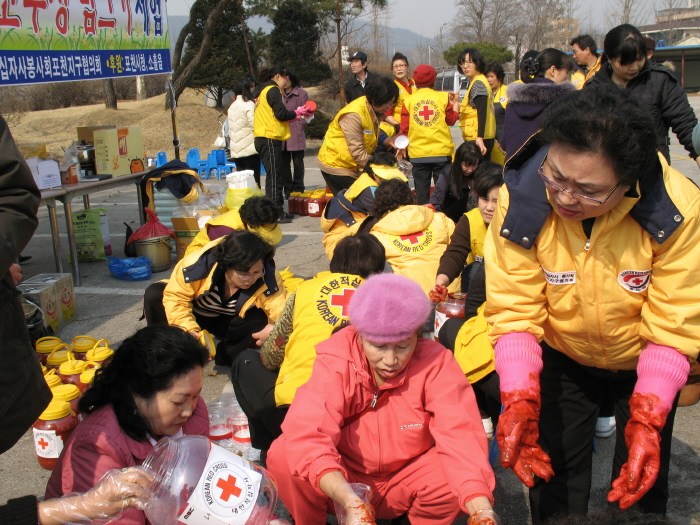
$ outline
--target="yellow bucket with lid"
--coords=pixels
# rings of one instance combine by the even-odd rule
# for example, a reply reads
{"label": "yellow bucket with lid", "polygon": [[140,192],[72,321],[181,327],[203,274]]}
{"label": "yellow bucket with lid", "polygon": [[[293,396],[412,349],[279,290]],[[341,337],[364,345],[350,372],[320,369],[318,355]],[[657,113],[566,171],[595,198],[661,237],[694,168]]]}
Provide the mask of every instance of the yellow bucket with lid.
{"label": "yellow bucket with lid", "polygon": [[44,377],[47,384],[48,384],[49,388],[53,388],[61,385],[63,383],[56,373],[56,369],[51,369],[46,373]]}
{"label": "yellow bucket with lid", "polygon": [[83,362],[83,368],[81,373],[79,377],[80,383],[87,385],[91,384],[94,378],[96,371],[102,366],[98,363],[93,362],[89,361]]}
{"label": "yellow bucket with lid", "polygon": [[68,359],[59,365],[58,369],[58,373],[62,375],[67,376],[74,375],[82,373],[85,362],[86,361],[75,359],[73,353],[68,353]]}
{"label": "yellow bucket with lid", "polygon": [[94,347],[97,342],[95,338],[89,336],[83,335],[79,335],[74,337],[72,341],[73,350],[76,355],[76,358],[83,360],[85,359],[85,354]]}
{"label": "yellow bucket with lid", "polygon": [[69,360],[69,356],[74,359],[72,352],[71,345],[67,344],[62,344],[54,347],[53,349],[46,359],[46,364],[47,368],[52,368],[56,369],[63,363]]}
{"label": "yellow bucket with lid", "polygon": [[109,344],[106,339],[102,339],[97,341],[92,349],[87,352],[86,357],[86,361],[96,362],[103,365],[104,361],[105,361],[113,356],[114,352],[110,347],[109,349]]}
{"label": "yellow bucket with lid", "polygon": [[210,333],[206,330],[202,330],[200,333],[200,337],[199,342],[207,349],[209,353],[209,357],[212,358],[216,355],[216,345],[213,338]]}
{"label": "yellow bucket with lid", "polygon": [[42,337],[36,341],[35,346],[35,350],[39,357],[43,364],[44,363],[49,353],[56,347],[63,344],[62,339],[55,337]]}
{"label": "yellow bucket with lid", "polygon": [[80,396],[80,392],[79,388],[75,385],[71,384],[63,384],[55,387],[51,389],[53,396],[53,400],[64,401],[69,402],[74,400]]}
{"label": "yellow bucket with lid", "polygon": [[69,402],[57,400],[53,399],[48,405],[44,411],[39,417],[38,419],[46,421],[51,421],[60,419],[67,416],[71,414],[71,408]]}

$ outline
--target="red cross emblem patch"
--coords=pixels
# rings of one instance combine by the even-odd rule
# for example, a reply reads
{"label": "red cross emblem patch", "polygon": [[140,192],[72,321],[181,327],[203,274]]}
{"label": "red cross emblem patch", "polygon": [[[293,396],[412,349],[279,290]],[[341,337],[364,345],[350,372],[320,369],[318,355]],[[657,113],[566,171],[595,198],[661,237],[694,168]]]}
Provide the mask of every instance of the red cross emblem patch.
{"label": "red cross emblem patch", "polygon": [[642,271],[632,270],[626,270],[621,272],[618,276],[618,283],[627,290],[634,293],[641,293],[647,289],[651,278],[651,269]]}

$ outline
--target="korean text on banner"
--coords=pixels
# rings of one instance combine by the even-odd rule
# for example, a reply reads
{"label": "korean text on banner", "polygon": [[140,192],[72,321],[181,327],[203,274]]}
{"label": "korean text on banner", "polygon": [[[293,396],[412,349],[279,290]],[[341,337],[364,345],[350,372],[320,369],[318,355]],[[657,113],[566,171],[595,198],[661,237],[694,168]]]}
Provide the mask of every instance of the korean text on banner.
{"label": "korean text on banner", "polygon": [[129,1],[85,0],[78,2],[42,0],[31,2],[16,0],[0,0],[0,85],[6,85],[95,79],[166,73],[171,71],[166,8],[166,0],[133,0]]}

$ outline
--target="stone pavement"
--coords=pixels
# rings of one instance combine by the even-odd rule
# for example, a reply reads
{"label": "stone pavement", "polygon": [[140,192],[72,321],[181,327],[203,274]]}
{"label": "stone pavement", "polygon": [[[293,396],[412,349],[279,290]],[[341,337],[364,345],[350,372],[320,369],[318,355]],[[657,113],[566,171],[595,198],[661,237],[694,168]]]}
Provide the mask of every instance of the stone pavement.
{"label": "stone pavement", "polygon": [[[149,282],[128,282],[116,280],[109,274],[106,262],[81,264],[83,286],[76,289],[77,319],[62,329],[58,336],[69,342],[76,334],[108,339],[113,347],[146,323],[140,320],[142,293],[148,284],[169,276],[168,272],[157,273]],[[700,405],[678,410],[672,452],[670,513],[682,525],[700,523]],[[280,269],[287,267],[301,277],[308,278],[320,271],[328,269],[328,263],[320,241],[322,237],[317,218],[297,217],[292,223],[282,225],[284,236],[277,248],[276,262]],[[49,472],[42,469],[37,463],[30,430],[14,448],[0,456],[0,502],[27,494],[43,495]],[[129,187],[91,195],[92,208],[107,209],[114,255],[122,258],[125,239],[124,221],[135,229],[139,226],[135,188]],[[501,516],[504,525],[525,525],[529,523],[526,491],[512,473],[497,466],[496,510]],[[39,213],[41,224],[24,254],[33,256],[22,268],[25,279],[38,274],[55,272],[47,211],[43,207]],[[614,438],[596,441],[598,451],[594,456],[594,484],[590,505],[591,510],[603,508],[609,483]],[[218,367],[210,363],[205,369],[203,397],[208,402],[218,399],[224,389],[230,389],[229,370],[225,367]],[[672,149],[674,166],[696,181],[700,181],[700,171],[694,162],[680,159],[686,156],[675,140]],[[306,189],[322,187],[324,183],[313,157],[306,157]],[[226,187],[223,181],[204,181],[212,191],[221,191]],[[66,232],[62,208],[58,204],[59,228]],[[700,97],[690,97],[697,112],[700,107]],[[62,235],[63,253],[68,254],[65,235]],[[74,210],[82,207],[76,199]],[[454,523],[467,523],[463,517]],[[452,129],[456,140],[459,130]]]}

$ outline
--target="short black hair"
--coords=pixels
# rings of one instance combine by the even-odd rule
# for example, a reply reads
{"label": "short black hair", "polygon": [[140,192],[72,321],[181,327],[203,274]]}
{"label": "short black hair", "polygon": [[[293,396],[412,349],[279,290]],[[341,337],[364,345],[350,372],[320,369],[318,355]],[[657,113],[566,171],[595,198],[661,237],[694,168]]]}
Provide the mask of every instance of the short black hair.
{"label": "short black hair", "polygon": [[632,98],[627,90],[611,89],[606,86],[592,86],[567,95],[553,102],[547,109],[543,118],[540,139],[544,144],[557,144],[581,152],[589,152],[601,154],[609,163],[623,186],[632,186],[657,163],[657,141],[655,127],[652,117]]}
{"label": "short black hair", "polygon": [[374,216],[380,219],[388,213],[397,209],[402,206],[415,204],[415,199],[411,189],[406,182],[399,179],[390,179],[379,185],[375,193]]}
{"label": "short black hair", "polygon": [[249,271],[252,265],[261,260],[265,263],[273,259],[275,251],[273,247],[256,234],[245,229],[244,231],[234,231],[215,247],[215,255],[219,268],[226,270],[233,270],[244,273]]}
{"label": "short black hair", "polygon": [[403,54],[399,52],[395,53],[391,60],[391,64],[393,68],[393,66],[394,62],[398,60],[403,60],[406,64],[408,67],[409,63],[409,62],[407,58],[404,54]]}
{"label": "short black hair", "polygon": [[255,196],[246,199],[239,209],[239,215],[243,223],[246,227],[254,229],[271,224],[277,223],[282,215],[282,208],[269,198],[261,196]]}
{"label": "short black hair", "polygon": [[364,172],[369,174],[370,176],[374,176],[371,164],[382,166],[388,166],[392,167],[396,166],[397,162],[395,154],[389,151],[374,152],[369,158],[364,168]]}
{"label": "short black hair", "polygon": [[489,73],[493,73],[496,77],[498,81],[502,83],[505,77],[505,71],[502,65],[498,62],[489,62],[485,67],[483,74],[486,75]]}
{"label": "short black hair", "polygon": [[465,60],[467,55],[469,55],[471,62],[474,63],[476,69],[479,73],[483,73],[486,65],[485,61],[482,54],[478,49],[474,48],[465,48],[460,54],[458,58],[458,62],[457,67],[460,73],[464,74],[460,64]]}
{"label": "short black hair", "polygon": [[264,69],[260,72],[260,76],[265,83],[273,79],[278,74],[284,77],[288,77],[290,73],[288,68],[283,65],[277,65]]}
{"label": "short black hair", "polygon": [[148,421],[139,414],[134,399],[134,395],[147,400],[151,399],[159,392],[166,390],[172,386],[173,382],[197,367],[204,367],[208,357],[207,349],[181,328],[170,326],[149,326],[141,329],[124,341],[115,352],[109,365],[96,371],[92,387],[87,390],[79,402],[79,407],[82,412],[88,414],[101,407],[111,405],[121,428],[128,436],[137,441],[146,441],[148,435],[151,431]]}
{"label": "short black hair", "polygon": [[234,82],[233,91],[234,95],[238,96],[242,96],[244,101],[255,101],[250,89],[251,83],[249,77],[241,77]]}
{"label": "short black hair", "polygon": [[483,160],[483,156],[479,147],[474,141],[465,141],[457,148],[450,172],[449,181],[449,188],[452,195],[455,199],[461,199],[463,195],[464,174],[462,168],[462,163],[466,163],[469,166],[479,166]]}
{"label": "short black hair", "polygon": [[474,175],[473,188],[478,197],[487,199],[489,191],[494,187],[503,185],[504,181],[503,174],[503,166],[497,163],[490,161],[486,161],[479,166]]}
{"label": "short black hair", "polygon": [[620,65],[626,65],[646,57],[647,53],[647,46],[644,38],[640,32],[636,27],[629,24],[622,24],[611,29],[606,35],[604,42],[604,50],[607,60],[616,58],[620,60]]}
{"label": "short black hair", "polygon": [[373,75],[367,82],[364,89],[368,102],[373,106],[380,107],[398,98],[399,92],[398,87],[394,81],[388,77],[380,75]]}
{"label": "short black hair", "polygon": [[385,267],[386,257],[384,247],[378,239],[371,234],[361,233],[356,235],[343,238],[335,247],[332,258],[330,262],[330,271],[336,273],[346,273],[361,276],[359,277],[366,278],[375,273],[382,273]]}
{"label": "short black hair", "polygon": [[584,51],[589,48],[593,54],[597,57],[598,55],[597,50],[597,46],[595,41],[590,35],[584,34],[573,38],[569,44],[572,48],[575,43],[582,51]]}

